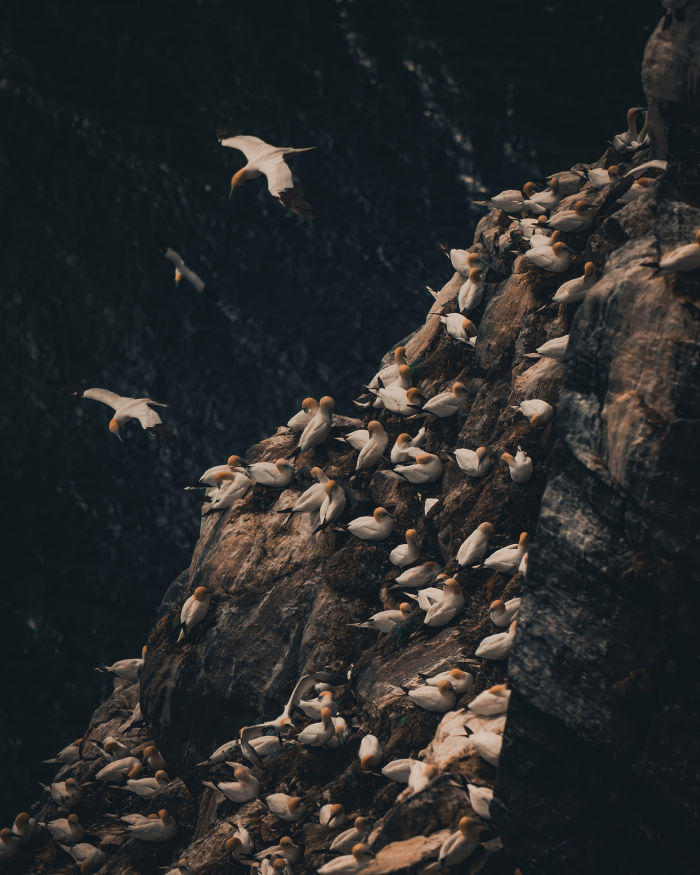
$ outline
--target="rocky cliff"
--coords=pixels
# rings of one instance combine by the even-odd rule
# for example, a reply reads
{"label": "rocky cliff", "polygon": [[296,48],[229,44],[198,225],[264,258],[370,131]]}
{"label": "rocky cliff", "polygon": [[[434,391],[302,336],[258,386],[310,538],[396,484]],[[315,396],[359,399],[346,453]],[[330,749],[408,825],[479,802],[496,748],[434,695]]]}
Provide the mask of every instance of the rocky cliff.
{"label": "rocky cliff", "polygon": [[[684,90],[665,94],[668,57],[682,83],[680,50],[692,74],[699,4],[689,3],[684,20],[656,30],[647,49],[644,77],[657,136],[667,137],[669,169],[627,204],[632,176],[593,190],[580,164],[564,207],[583,197],[597,209],[591,228],[561,235],[576,255],[566,272],[546,272],[525,259],[527,229],[497,208],[479,223],[471,250],[488,263],[484,300],[470,315],[479,333],[474,347],[451,339],[438,315],[453,312],[464,277],[457,272],[440,291],[421,328],[404,341],[413,382],[428,399],[460,380],[470,396],[458,417],[406,419],[384,410],[382,420],[392,445],[399,434],[426,425],[425,450],[443,459],[443,477],[420,490],[393,476],[385,458],[371,471],[354,474],[357,453],[335,437],[295,458],[295,481],[281,493],[257,485],[230,509],[205,516],[190,567],[173,583],[163,599],[138,682],[116,681],[113,695],[95,712],[74,761],[62,767],[56,779],[75,778],[84,794],[76,809],[88,839],[107,855],[101,872],[144,873],[181,861],[180,872],[234,872],[242,866],[226,843],[238,825],[248,828],[256,852],[287,835],[302,849],[294,873],[313,872],[329,859],[334,832],[318,822],[318,807],[333,802],[371,822],[369,873],[436,871],[437,851],[464,814],[480,826],[477,849],[456,871],[512,872],[647,871],[664,863],[687,872],[697,806],[697,743],[692,730],[700,699],[695,619],[698,545],[692,454],[698,431],[698,273],[664,275],[647,265],[700,229],[700,207],[686,144],[699,131]],[[337,675],[333,695],[349,729],[342,745],[314,748],[294,740],[308,720],[292,710],[293,728],[283,727],[281,748],[253,769],[261,786],[256,798],[239,805],[201,782],[232,781],[230,766],[202,762],[244,726],[279,716],[298,678],[316,670]],[[478,724],[450,737],[442,715],[420,709],[404,694],[426,675],[457,667],[472,673],[475,685],[454,706],[463,709],[481,692],[507,679],[512,692],[498,769],[468,738]],[[350,625],[405,600],[388,555],[409,527],[417,529],[421,561],[434,561],[459,583],[466,604],[451,624],[427,628],[418,609],[386,636]],[[397,521],[391,538],[374,543],[358,540],[338,525],[316,532],[317,515],[280,515],[309,484],[314,465],[344,486],[348,502],[341,524],[383,505]],[[138,757],[154,742],[165,760],[170,781],[148,801],[94,779],[105,760],[100,745],[111,735]],[[455,559],[463,540],[485,520],[494,525],[490,551],[532,535],[527,575],[460,566]],[[507,662],[475,658],[478,643],[495,632],[488,605],[523,595],[513,652]],[[71,858],[42,830],[8,864],[17,871],[71,871]],[[119,816],[164,809],[176,820],[176,837],[158,845],[130,838]],[[379,773],[388,762],[408,756],[436,766],[423,787],[412,793]],[[178,643],[180,609],[187,596],[202,585],[212,594],[209,611],[184,642]],[[284,428],[246,453],[246,463],[291,457],[298,438]],[[552,302],[561,283],[581,275],[586,261],[594,263],[597,279],[580,305]],[[456,465],[453,449],[486,447],[493,466],[484,477],[469,477]],[[286,824],[268,810],[264,798],[279,791],[302,798],[307,814]],[[623,173],[653,157],[650,146],[621,153],[611,147],[595,167],[620,166]],[[516,484],[499,456],[520,446],[533,461],[532,479]],[[534,428],[517,407],[530,398],[554,405],[555,421]],[[490,819],[473,811],[466,783],[497,788]],[[383,759],[371,769],[361,769],[357,748],[370,732],[380,740]],[[531,355],[543,342],[571,333],[566,362]],[[48,793],[31,814],[42,822],[60,816]],[[342,431],[361,421],[337,417]],[[485,730],[503,731],[498,717]]]}

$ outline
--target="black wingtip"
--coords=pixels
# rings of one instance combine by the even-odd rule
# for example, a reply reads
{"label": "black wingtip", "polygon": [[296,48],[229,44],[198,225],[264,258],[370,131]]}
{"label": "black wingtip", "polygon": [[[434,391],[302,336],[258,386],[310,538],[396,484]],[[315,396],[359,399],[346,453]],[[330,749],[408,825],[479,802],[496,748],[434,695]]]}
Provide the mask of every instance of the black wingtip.
{"label": "black wingtip", "polygon": [[311,205],[304,200],[294,188],[284,190],[280,193],[279,198],[280,202],[288,209],[300,217],[305,220],[313,220],[314,217]]}
{"label": "black wingtip", "polygon": [[155,437],[161,440],[169,439],[173,437],[173,433],[171,429],[163,423],[158,424],[147,428],[146,430]]}
{"label": "black wingtip", "polygon": [[227,139],[238,135],[236,131],[229,126],[223,125],[218,125],[216,133],[217,138],[220,143],[223,139]]}

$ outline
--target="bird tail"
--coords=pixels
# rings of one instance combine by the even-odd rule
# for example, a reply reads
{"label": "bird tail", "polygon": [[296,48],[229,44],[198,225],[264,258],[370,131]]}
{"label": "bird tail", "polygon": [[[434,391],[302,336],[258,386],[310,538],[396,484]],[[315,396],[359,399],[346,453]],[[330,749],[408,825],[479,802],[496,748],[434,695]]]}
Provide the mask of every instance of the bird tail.
{"label": "bird tail", "polygon": [[179,636],[177,640],[177,643],[179,643],[185,639],[185,626],[181,627]]}
{"label": "bird tail", "polygon": [[213,783],[209,781],[202,781],[203,785],[212,789],[216,791],[220,792],[218,787]]}

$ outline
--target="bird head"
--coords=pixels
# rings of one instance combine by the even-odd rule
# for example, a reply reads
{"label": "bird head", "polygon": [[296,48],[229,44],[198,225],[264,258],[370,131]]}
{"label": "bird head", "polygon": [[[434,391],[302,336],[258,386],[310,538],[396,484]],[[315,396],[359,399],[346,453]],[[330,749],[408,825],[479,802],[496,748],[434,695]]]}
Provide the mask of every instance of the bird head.
{"label": "bird head", "polygon": [[302,402],[301,406],[304,411],[308,413],[318,409],[319,404],[317,400],[311,397],[306,397]]}
{"label": "bird head", "polygon": [[231,197],[233,193],[246,179],[245,168],[239,170],[232,176],[229,197]]}
{"label": "bird head", "polygon": [[523,186],[522,190],[526,198],[530,198],[535,194],[536,188],[535,184],[531,181],[527,181]]}
{"label": "bird head", "polygon": [[595,272],[595,264],[589,261],[585,263],[584,268],[584,276],[588,279],[594,276]]}
{"label": "bird head", "polygon": [[484,522],[477,527],[480,531],[484,533],[489,534],[494,532],[494,525],[489,522]]}
{"label": "bird head", "polygon": [[109,422],[108,427],[110,432],[116,436],[121,440],[120,430],[118,421],[113,417]]}
{"label": "bird head", "polygon": [[394,353],[395,361],[397,365],[407,365],[406,354],[406,349],[404,346],[400,346],[395,349]]}
{"label": "bird head", "polygon": [[193,594],[196,601],[202,601],[208,598],[209,594],[208,590],[204,586],[200,586],[195,589]]}
{"label": "bird head", "polygon": [[381,507],[377,507],[373,513],[373,515],[375,522],[380,523],[388,519],[393,520],[393,518],[385,508]]}
{"label": "bird head", "polygon": [[439,681],[437,685],[437,689],[443,694],[451,693],[453,690],[452,684],[449,679],[444,679]]}

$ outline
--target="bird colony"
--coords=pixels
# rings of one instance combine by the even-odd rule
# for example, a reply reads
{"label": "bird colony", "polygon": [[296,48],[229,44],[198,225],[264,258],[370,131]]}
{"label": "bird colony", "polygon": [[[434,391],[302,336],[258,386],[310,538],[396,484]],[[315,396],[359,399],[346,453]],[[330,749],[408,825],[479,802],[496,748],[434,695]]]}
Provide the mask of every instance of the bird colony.
{"label": "bird colony", "polygon": [[[468,250],[445,248],[455,274],[434,299],[423,328],[395,350],[355,401],[355,418],[337,416],[333,397],[305,398],[274,439],[275,457],[234,455],[204,471],[190,489],[203,498],[203,533],[233,527],[254,497],[263,495],[266,523],[335,552],[347,544],[380,568],[374,598],[380,609],[359,617],[348,607],[344,634],[356,643],[346,659],[305,672],[267,720],[239,727],[182,779],[155,746],[137,699],[144,663],[157,658],[148,645],[140,656],[100,668],[115,677],[115,698],[133,703],[108,736],[77,739],[48,761],[59,768],[34,814],[22,812],[0,835],[0,860],[55,847],[52,872],[72,861],[82,872],[119,871],[124,845],[144,847],[141,871],[196,872],[246,869],[263,873],[464,872],[466,864],[501,850],[492,802],[509,707],[508,658],[517,641],[521,602],[527,623],[527,574],[530,551],[537,562],[536,517],[556,415],[556,402],[570,342],[568,326],[605,274],[604,256],[596,258],[587,242],[604,220],[651,197],[666,164],[649,156],[638,107],[627,112],[627,130],[613,138],[603,158],[496,195],[483,202],[488,209]],[[297,215],[310,219],[311,209],[295,189],[285,157],[300,150],[271,147],[259,139],[222,132],[221,145],[243,151],[249,162],[232,177],[231,192],[246,180],[265,174],[270,194]],[[178,606],[176,629],[166,630],[169,652],[198,647],[220,608],[215,585],[196,585]],[[68,391],[113,407],[109,430],[118,437],[131,418],[160,438],[167,434],[151,399],[128,399],[105,389],[68,387]],[[500,434],[513,436],[511,443],[488,443],[482,435],[498,433],[483,408],[485,373],[508,346],[515,351],[498,410]],[[683,246],[646,265],[650,277],[700,269],[699,230]],[[281,774],[276,762],[322,762],[324,790],[298,773]],[[387,668],[375,673],[370,700],[360,689],[360,670],[377,662]],[[169,249],[176,273],[201,291],[205,284]],[[515,338],[537,335],[531,346],[515,349]],[[192,829],[205,807],[209,812],[206,828]],[[382,505],[372,499],[380,485],[386,499]],[[530,531],[517,525],[528,516]]]}

